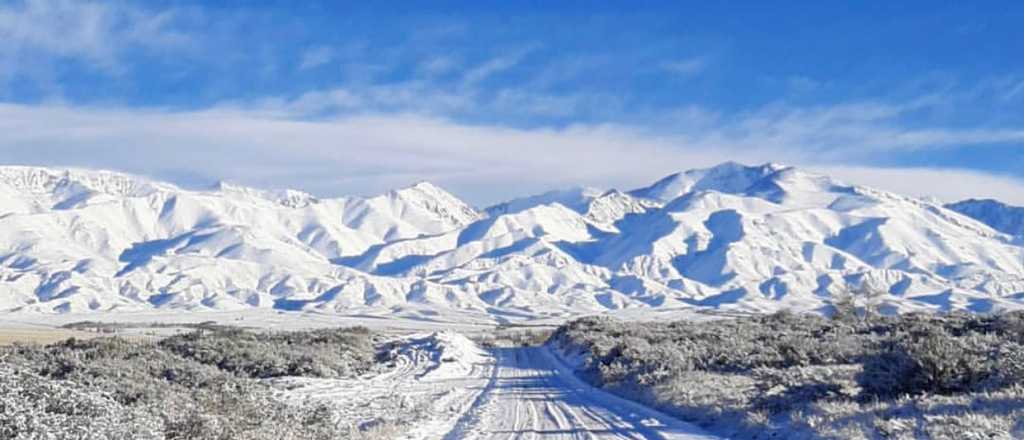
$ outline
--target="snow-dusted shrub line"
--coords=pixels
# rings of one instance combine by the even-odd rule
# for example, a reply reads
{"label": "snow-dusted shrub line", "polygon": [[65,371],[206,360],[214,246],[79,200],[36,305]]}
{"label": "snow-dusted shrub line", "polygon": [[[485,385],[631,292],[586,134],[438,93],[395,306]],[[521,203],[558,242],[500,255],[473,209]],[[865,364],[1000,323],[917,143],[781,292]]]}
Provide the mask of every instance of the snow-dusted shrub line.
{"label": "snow-dusted shrub line", "polygon": [[548,343],[576,365],[578,374],[593,384],[632,399],[636,399],[734,438],[903,438],[1024,438],[1024,312],[991,316],[958,314],[946,315],[860,316],[841,313],[836,319],[790,313],[706,322],[626,323],[604,318],[586,318],[565,324],[554,333]]}
{"label": "snow-dusted shrub line", "polygon": [[334,414],[329,404],[311,401],[287,402],[276,397],[278,392],[254,378],[288,374],[327,377],[349,376],[376,368],[373,335],[365,329],[343,329],[288,333],[258,333],[229,329],[211,329],[176,336],[160,341],[132,341],[114,337],[84,341],[72,339],[47,346],[23,345],[0,348],[0,439],[290,439],[385,438],[394,427],[384,424],[366,429],[350,426]]}
{"label": "snow-dusted shrub line", "polygon": [[201,330],[174,336],[162,340],[157,344],[162,348],[181,357],[197,361],[237,375],[254,378],[265,378],[285,376],[342,377],[364,373],[374,365],[376,352],[370,331],[365,328],[357,327],[343,330],[323,329],[300,332],[255,332],[239,329]]}
{"label": "snow-dusted shrub line", "polygon": [[485,348],[500,347],[512,347],[541,346],[549,339],[553,331],[551,328],[499,328],[492,332],[484,333],[476,335],[472,338],[476,343]]}

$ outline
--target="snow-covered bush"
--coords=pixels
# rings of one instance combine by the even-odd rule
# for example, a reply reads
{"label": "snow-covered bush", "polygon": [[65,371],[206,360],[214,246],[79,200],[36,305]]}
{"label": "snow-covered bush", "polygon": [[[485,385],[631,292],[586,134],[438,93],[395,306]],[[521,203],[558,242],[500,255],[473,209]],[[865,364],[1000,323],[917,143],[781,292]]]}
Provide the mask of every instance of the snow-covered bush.
{"label": "snow-covered bush", "polygon": [[524,328],[511,326],[507,328],[500,327],[494,331],[480,334],[473,335],[473,340],[482,346],[487,348],[500,347],[513,347],[540,346],[544,344],[551,335],[551,330],[544,328]]}
{"label": "snow-covered bush", "polygon": [[303,332],[254,332],[238,329],[200,330],[164,339],[159,343],[161,347],[177,355],[239,375],[254,378],[265,378],[285,376],[343,377],[363,373],[373,366],[376,355],[371,334],[366,328],[347,328],[343,329],[322,329]]}
{"label": "snow-covered bush", "polygon": [[0,438],[16,440],[43,439],[81,439],[85,440],[122,439],[162,439],[163,424],[160,418],[142,409],[123,406],[107,394],[97,390],[90,390],[73,383],[47,379],[33,373],[0,363]]}
{"label": "snow-covered bush", "polygon": [[934,324],[925,324],[908,335],[900,335],[884,349],[864,362],[862,385],[866,392],[874,396],[891,397],[900,395],[925,393],[948,394],[974,391],[997,376],[995,355],[999,340],[975,333],[956,338],[942,327]]}
{"label": "snow-covered bush", "polygon": [[0,348],[0,438],[25,439],[268,439],[321,439],[354,438],[350,427],[330,416],[331,408],[315,402],[287,402],[278,398],[275,390],[251,377],[281,374],[339,376],[367,370],[376,356],[370,333],[363,329],[272,334],[268,335],[218,330],[212,333],[185,335],[160,342],[138,342],[115,338],[102,338],[85,341],[72,339],[47,346],[26,345]]}
{"label": "snow-covered bush", "polygon": [[1024,406],[1006,402],[1024,402],[1024,312],[992,316],[959,314],[852,317],[841,314],[833,319],[790,313],[702,322],[627,323],[605,318],[586,318],[567,323],[555,331],[548,343],[576,364],[580,376],[594,384],[625,397],[639,400],[733,438],[1015,438],[1024,436]]}

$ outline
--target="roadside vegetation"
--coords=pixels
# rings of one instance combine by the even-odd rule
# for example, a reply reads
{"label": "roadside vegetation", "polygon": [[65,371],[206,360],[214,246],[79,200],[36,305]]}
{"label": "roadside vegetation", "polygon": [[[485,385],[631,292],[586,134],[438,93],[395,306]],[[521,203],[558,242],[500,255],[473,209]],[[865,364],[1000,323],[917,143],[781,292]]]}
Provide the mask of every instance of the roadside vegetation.
{"label": "roadside vegetation", "polygon": [[471,338],[483,348],[509,347],[520,347],[541,346],[545,344],[555,329],[551,327],[506,326],[497,328],[493,331],[475,335]]}
{"label": "roadside vegetation", "polygon": [[1024,438],[1024,311],[992,316],[962,314],[877,316],[841,307],[834,318],[780,312],[773,315],[702,322],[625,323],[605,318],[585,318],[561,326],[548,341],[592,384],[627,398],[637,400],[731,438],[764,439],[994,439]]}
{"label": "roadside vegetation", "polygon": [[187,333],[156,341],[140,341],[111,337],[82,340],[71,339],[50,345],[17,345],[0,348],[0,439],[305,439],[379,438],[384,425],[361,429],[340,421],[327,403],[286,401],[262,379],[284,376],[336,378],[354,376],[378,368],[373,334],[364,328],[322,330],[284,333],[258,333],[239,329],[214,328]]}

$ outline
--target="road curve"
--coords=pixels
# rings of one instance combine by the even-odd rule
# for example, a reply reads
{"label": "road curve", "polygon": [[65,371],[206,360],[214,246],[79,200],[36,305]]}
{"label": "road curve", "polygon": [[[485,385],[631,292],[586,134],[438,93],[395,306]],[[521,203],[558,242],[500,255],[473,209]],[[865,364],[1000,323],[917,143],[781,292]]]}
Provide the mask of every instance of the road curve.
{"label": "road curve", "polygon": [[489,381],[475,403],[446,436],[446,440],[467,439],[717,439],[694,427],[632,402],[621,399],[589,386],[578,379],[545,347],[518,347],[492,349],[495,362]]}

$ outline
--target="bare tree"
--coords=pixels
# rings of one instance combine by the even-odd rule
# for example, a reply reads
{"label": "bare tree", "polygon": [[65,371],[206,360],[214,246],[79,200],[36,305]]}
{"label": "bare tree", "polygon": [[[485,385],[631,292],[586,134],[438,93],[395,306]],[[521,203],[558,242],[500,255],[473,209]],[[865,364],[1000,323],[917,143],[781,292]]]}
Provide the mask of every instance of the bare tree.
{"label": "bare tree", "polygon": [[855,322],[868,323],[875,319],[880,313],[882,300],[889,293],[885,290],[877,287],[866,281],[862,282],[857,288],[847,289],[832,295],[832,305],[834,309],[833,318]]}

